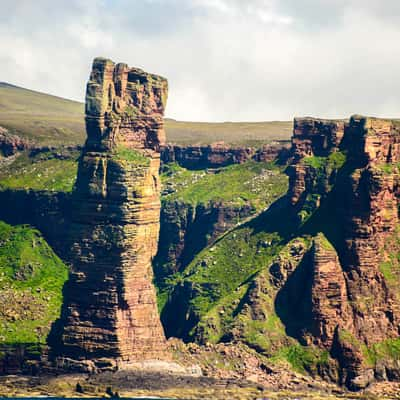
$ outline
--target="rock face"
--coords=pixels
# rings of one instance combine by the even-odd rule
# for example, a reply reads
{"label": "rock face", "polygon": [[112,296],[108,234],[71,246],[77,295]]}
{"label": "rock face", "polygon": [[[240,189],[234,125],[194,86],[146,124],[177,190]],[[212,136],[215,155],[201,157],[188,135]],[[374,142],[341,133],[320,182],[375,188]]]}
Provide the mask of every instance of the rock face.
{"label": "rock face", "polygon": [[159,180],[160,148],[164,141],[163,114],[167,97],[167,81],[163,78],[123,64],[116,64],[106,59],[96,58],[87,87],[86,102],[86,118],[87,140],[80,159],[76,188],[73,193],[72,218],[70,238],[72,245],[72,272],[64,290],[65,296],[61,318],[56,325],[51,339],[52,349],[59,365],[86,370],[112,368],[140,360],[165,358],[165,340],[157,309],[155,289],[152,283],[152,260],[157,250],[160,208],[160,184]]}
{"label": "rock face", "polygon": [[313,268],[311,299],[312,308],[311,312],[313,316],[311,331],[317,344],[329,348],[332,346],[333,339],[338,325],[345,329],[349,329],[351,321],[351,311],[347,299],[347,292],[346,281],[339,260],[338,256],[334,248],[321,233],[314,238],[311,253],[311,261]]}
{"label": "rock face", "polygon": [[19,137],[19,136],[9,133],[7,129],[0,127],[0,154],[4,156],[4,157],[8,157],[13,155],[20,151],[26,150],[32,147],[32,144],[28,141]]}
{"label": "rock face", "polygon": [[296,161],[307,156],[326,156],[335,149],[338,148],[344,134],[345,121],[330,120],[326,120],[311,118],[294,118],[294,127],[292,139],[292,154]]}
{"label": "rock face", "polygon": [[[400,299],[398,290],[393,283],[398,277],[400,179],[399,174],[400,142],[400,127],[393,121],[353,116],[348,123],[309,119],[295,121],[292,153],[294,161],[289,170],[290,178],[289,200],[299,214],[308,215],[318,209],[318,216],[308,225],[311,230],[320,229],[326,233],[329,241],[320,234],[315,238],[308,263],[313,277],[310,294],[304,293],[303,297],[311,296],[311,318],[303,323],[303,332],[297,335],[307,342],[316,344],[329,350],[340,363],[342,380],[349,386],[356,388],[364,387],[376,376],[389,376],[393,371],[393,353],[390,346],[399,337],[400,319]],[[346,154],[347,161],[336,170],[333,165],[339,158],[340,150]],[[375,354],[377,346],[384,346],[386,352]],[[374,354],[377,359],[371,364],[367,354]]]}
{"label": "rock face", "polygon": [[206,146],[183,146],[170,144],[161,148],[161,159],[163,163],[175,162],[184,168],[193,169],[215,168],[222,167],[233,164],[240,164],[250,160],[254,160],[260,162],[269,162],[277,159],[284,162],[288,155],[289,145],[284,142],[278,142],[266,145],[258,149],[251,147],[235,147],[229,146],[223,143],[217,143]]}
{"label": "rock face", "polygon": [[[339,146],[343,138],[345,123],[344,121],[328,120],[324,120],[312,118],[295,118],[294,123],[294,128],[290,153],[291,163],[288,168],[289,182],[289,190],[288,194],[292,204],[295,205],[300,201],[304,201],[307,194],[317,190],[319,195],[327,193],[326,182],[317,182],[315,171],[307,164],[300,161],[307,157],[326,157],[339,150]],[[325,175],[321,177],[326,181],[331,177]],[[315,188],[318,184],[319,188]]]}

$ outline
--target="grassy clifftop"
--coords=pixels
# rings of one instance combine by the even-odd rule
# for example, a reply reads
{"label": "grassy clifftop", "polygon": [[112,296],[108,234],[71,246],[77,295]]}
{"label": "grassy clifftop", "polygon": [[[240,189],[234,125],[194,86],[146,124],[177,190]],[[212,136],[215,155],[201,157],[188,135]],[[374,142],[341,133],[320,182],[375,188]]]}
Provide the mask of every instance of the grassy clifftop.
{"label": "grassy clifftop", "polygon": [[31,158],[26,152],[20,155],[11,163],[0,168],[0,190],[5,189],[26,189],[56,191],[71,192],[76,178],[77,170],[77,160],[79,156],[79,151],[66,152],[67,154],[62,155],[49,151],[40,153]]}
{"label": "grassy clifftop", "polygon": [[270,204],[285,192],[287,188],[287,177],[283,172],[283,168],[271,163],[249,161],[243,164],[238,164],[214,170],[208,170],[194,171],[183,168],[175,164],[167,164],[162,175],[162,180],[165,200],[177,200],[192,204],[206,204],[212,201],[216,202],[220,201],[233,206],[241,206],[249,203],[256,211],[260,211]]}

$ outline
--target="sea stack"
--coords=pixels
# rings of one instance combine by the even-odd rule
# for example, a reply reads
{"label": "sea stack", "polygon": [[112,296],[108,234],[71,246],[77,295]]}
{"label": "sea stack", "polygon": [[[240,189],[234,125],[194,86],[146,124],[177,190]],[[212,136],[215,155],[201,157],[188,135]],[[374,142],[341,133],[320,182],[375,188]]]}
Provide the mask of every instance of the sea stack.
{"label": "sea stack", "polygon": [[59,366],[89,371],[119,368],[127,364],[147,360],[164,359],[166,354],[166,341],[157,308],[156,293],[153,285],[152,259],[157,251],[160,215],[160,146],[164,144],[163,116],[167,98],[168,84],[166,79],[123,64],[115,64],[108,59],[96,58],[93,63],[86,94],[86,123],[87,139],[80,159],[77,180],[73,195],[72,223],[70,231],[72,271],[64,290],[64,303],[57,330],[58,341],[53,348]]}

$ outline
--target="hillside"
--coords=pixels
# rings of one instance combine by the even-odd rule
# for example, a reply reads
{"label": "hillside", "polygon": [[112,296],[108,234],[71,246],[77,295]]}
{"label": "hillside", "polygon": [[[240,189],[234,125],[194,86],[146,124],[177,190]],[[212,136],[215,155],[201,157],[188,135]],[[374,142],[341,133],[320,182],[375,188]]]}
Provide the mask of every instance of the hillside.
{"label": "hillside", "polygon": [[84,125],[83,114],[84,108],[83,104],[73,101],[29,90],[4,83],[0,83],[0,125],[20,136],[28,138],[40,144],[69,144],[67,145],[82,143],[84,139]]}
{"label": "hillside", "polygon": [[56,255],[43,238],[39,231],[28,226],[11,226],[0,221],[1,244],[0,249],[0,269],[1,273],[0,284],[0,345],[6,344],[12,346],[19,344],[44,344],[52,322],[59,314],[62,301],[62,287],[68,276],[67,268]]}
{"label": "hillside", "polygon": [[[48,145],[60,145],[82,144],[85,138],[84,117],[84,104],[78,102],[26,89],[0,82],[0,125],[19,135],[33,140],[39,144]],[[217,141],[224,141],[228,143],[254,145],[275,140],[289,140],[292,128],[292,122],[280,121],[267,122],[237,123],[228,122],[218,123],[185,122],[166,119],[167,142],[183,144],[208,144]]]}

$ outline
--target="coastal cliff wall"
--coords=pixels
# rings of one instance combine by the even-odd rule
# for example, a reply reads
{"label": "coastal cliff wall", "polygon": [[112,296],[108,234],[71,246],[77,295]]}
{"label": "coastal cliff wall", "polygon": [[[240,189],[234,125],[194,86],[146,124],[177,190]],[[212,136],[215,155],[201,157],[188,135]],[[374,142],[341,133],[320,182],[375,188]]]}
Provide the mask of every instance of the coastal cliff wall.
{"label": "coastal cliff wall", "polygon": [[[310,271],[313,277],[309,297],[311,306],[309,320],[296,334],[307,343],[325,347],[338,360],[343,381],[350,387],[362,387],[375,378],[395,376],[395,364],[389,354],[399,336],[400,300],[399,293],[394,283],[398,276],[399,202],[399,185],[400,129],[395,121],[357,116],[353,116],[349,122],[304,119],[295,121],[292,151],[295,159],[289,169],[290,187],[288,194],[292,206],[297,210],[298,222],[312,232],[323,231],[326,237],[314,242],[309,259]],[[387,353],[378,356],[374,353],[383,346]],[[375,357],[379,361],[371,361]]]}
{"label": "coastal cliff wall", "polygon": [[[400,277],[399,194],[399,147],[400,133],[398,121],[354,116],[349,121],[296,118],[288,166],[289,188],[286,195],[248,223],[236,228],[202,251],[180,273],[179,279],[171,289],[162,314],[168,335],[180,335],[189,341],[194,340],[200,343],[241,341],[267,355],[276,357],[289,348],[298,355],[296,360],[305,370],[354,389],[364,388],[374,380],[400,379],[398,350],[400,321],[400,296],[396,283]],[[288,362],[295,362],[289,355]]]}
{"label": "coastal cliff wall", "polygon": [[222,143],[205,146],[185,146],[169,144],[161,148],[161,162],[166,163],[175,162],[184,168],[193,169],[218,168],[234,164],[241,164],[247,161],[252,160],[260,162],[271,162],[277,160],[284,164],[288,156],[290,147],[288,143],[284,142],[275,142],[277,143],[267,144],[260,148],[246,147],[234,147],[226,145]]}

